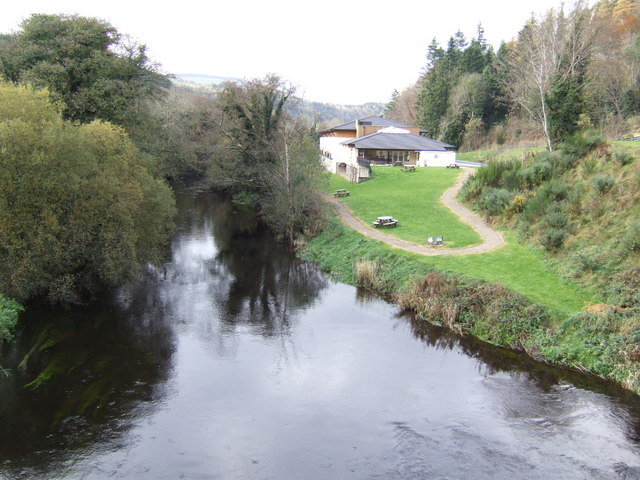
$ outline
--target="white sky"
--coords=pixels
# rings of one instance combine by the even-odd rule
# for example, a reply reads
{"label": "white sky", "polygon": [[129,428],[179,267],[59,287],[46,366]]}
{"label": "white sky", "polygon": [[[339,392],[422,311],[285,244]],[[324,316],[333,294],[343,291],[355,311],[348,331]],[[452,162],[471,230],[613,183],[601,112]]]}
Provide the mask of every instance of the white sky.
{"label": "white sky", "polygon": [[151,58],[162,65],[164,72],[178,74],[191,73],[248,78],[262,77],[269,73],[274,73],[297,86],[297,93],[308,100],[344,104],[361,104],[369,101],[388,102],[394,89],[400,91],[416,80],[425,64],[427,48],[434,36],[443,47],[458,29],[469,39],[475,36],[478,24],[482,23],[487,41],[497,49],[501,41],[512,40],[532,13],[538,15],[560,4],[560,0],[396,0],[328,0],[312,2],[297,0],[187,0],[166,2],[141,0],[15,0],[4,2],[0,10],[0,32],[7,33],[17,30],[21,20],[33,13],[62,13],[96,17],[109,21],[121,34],[127,34],[148,47]]}

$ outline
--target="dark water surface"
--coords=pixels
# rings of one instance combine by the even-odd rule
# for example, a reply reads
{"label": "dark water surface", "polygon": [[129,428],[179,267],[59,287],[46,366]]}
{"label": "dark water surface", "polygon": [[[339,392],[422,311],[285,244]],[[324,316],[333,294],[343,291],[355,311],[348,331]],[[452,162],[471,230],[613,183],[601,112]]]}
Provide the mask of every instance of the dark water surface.
{"label": "dark water surface", "polygon": [[311,265],[297,261],[277,247],[251,216],[210,195],[181,195],[182,223],[172,245],[171,261],[99,305],[56,312],[30,308],[25,328],[1,360],[12,375],[0,378],[0,479],[99,479],[581,479],[638,478],[633,467],[640,466],[640,404],[637,397],[589,377],[548,368],[467,338],[457,338],[439,329],[414,324],[410,318],[399,316],[394,306],[351,287],[331,282]]}

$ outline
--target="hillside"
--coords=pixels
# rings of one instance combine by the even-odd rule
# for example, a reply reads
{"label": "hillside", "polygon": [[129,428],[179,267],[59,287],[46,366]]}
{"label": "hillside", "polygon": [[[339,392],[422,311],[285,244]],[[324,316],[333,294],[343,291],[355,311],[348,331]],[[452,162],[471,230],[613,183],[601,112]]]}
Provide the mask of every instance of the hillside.
{"label": "hillside", "polygon": [[638,377],[629,378],[621,372],[640,361],[640,205],[640,143],[628,141],[606,143],[599,137],[574,137],[562,144],[556,152],[537,151],[523,158],[522,153],[509,160],[507,154],[478,171],[461,192],[461,198],[497,225],[516,232],[520,240],[545,251],[548,264],[568,281],[576,283],[603,301],[590,307],[587,311],[566,320],[558,329],[563,335],[575,339],[575,349],[561,354],[557,361],[581,365],[588,370],[604,376],[611,375],[610,365],[616,362],[621,369],[614,375],[627,384],[638,383]]}

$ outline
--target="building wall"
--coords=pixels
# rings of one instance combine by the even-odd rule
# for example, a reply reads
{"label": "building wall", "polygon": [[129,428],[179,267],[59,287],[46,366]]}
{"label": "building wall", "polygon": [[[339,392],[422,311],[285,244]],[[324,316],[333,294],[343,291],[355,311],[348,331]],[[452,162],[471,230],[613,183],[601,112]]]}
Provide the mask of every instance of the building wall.
{"label": "building wall", "polygon": [[322,153],[322,160],[324,165],[327,170],[333,173],[338,173],[337,168],[337,163],[350,163],[350,153],[348,148],[340,143],[346,140],[346,138],[334,136],[324,136],[319,138],[319,146]]}
{"label": "building wall", "polygon": [[355,134],[356,134],[355,130],[341,130],[337,131],[333,131],[325,132],[320,135],[320,138],[331,137],[339,137],[345,139],[355,138]]}
{"label": "building wall", "polygon": [[424,151],[420,152],[418,164],[420,166],[426,166],[445,167],[456,162],[456,151]]}

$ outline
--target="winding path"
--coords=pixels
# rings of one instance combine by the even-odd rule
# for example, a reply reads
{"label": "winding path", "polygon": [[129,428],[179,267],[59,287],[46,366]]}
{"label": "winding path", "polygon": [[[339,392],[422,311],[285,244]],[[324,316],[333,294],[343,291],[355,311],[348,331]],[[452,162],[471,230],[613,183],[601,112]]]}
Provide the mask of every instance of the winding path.
{"label": "winding path", "polygon": [[382,241],[394,247],[418,254],[431,256],[446,255],[458,255],[482,253],[495,249],[504,245],[505,241],[501,234],[490,227],[483,221],[481,217],[461,204],[454,198],[471,173],[473,169],[463,168],[463,172],[454,186],[445,191],[441,198],[441,202],[450,209],[465,223],[469,225],[480,235],[483,240],[481,244],[474,245],[467,247],[449,249],[441,247],[422,245],[401,239],[369,226],[353,215],[344,203],[330,195],[324,194],[325,200],[334,207],[344,224],[371,238]]}

